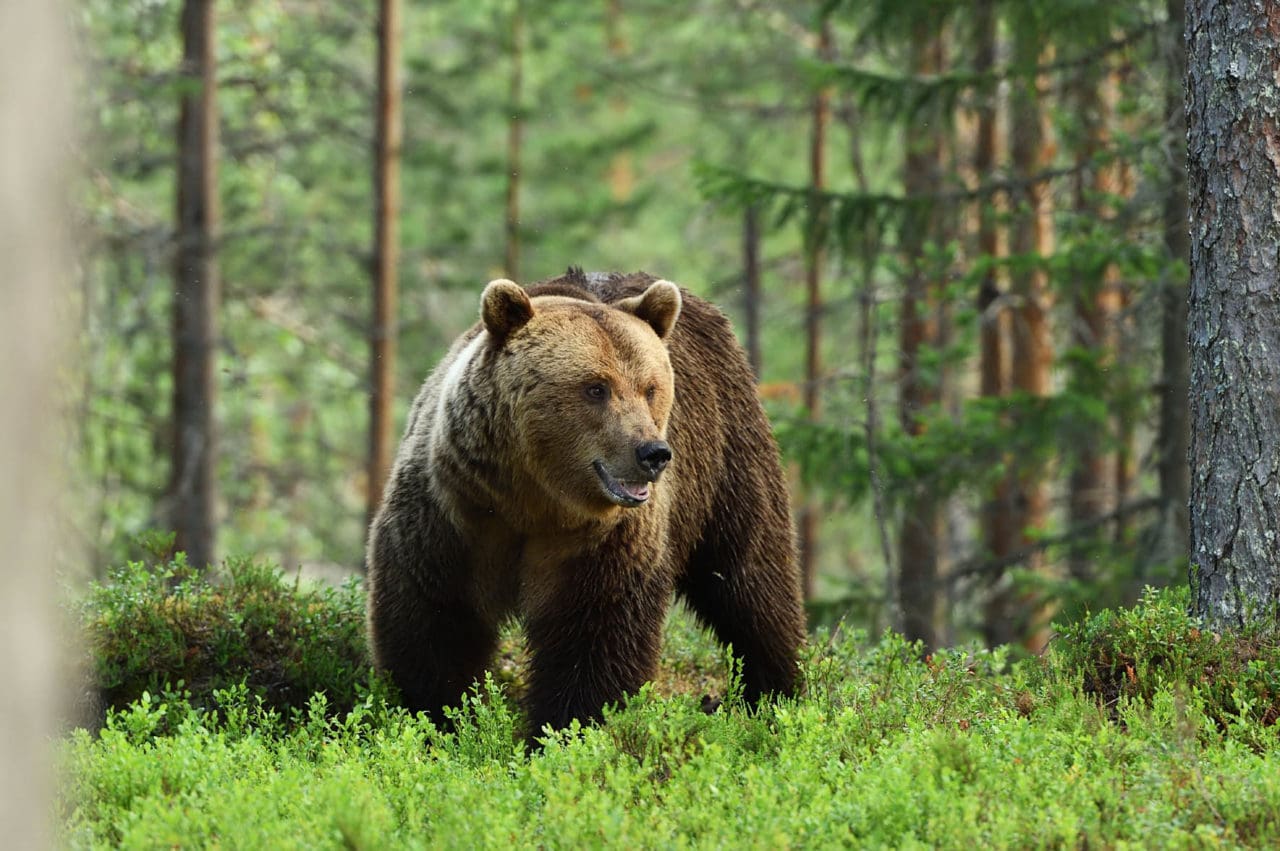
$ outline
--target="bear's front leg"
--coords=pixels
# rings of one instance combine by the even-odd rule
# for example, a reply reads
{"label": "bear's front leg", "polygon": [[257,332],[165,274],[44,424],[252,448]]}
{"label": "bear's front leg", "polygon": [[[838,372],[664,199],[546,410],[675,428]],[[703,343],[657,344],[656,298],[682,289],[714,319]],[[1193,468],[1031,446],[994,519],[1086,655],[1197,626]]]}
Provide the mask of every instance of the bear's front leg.
{"label": "bear's front leg", "polygon": [[408,709],[427,712],[437,724],[444,723],[443,707],[456,705],[490,662],[497,644],[496,623],[476,606],[467,581],[465,549],[458,535],[432,500],[414,492],[410,508],[400,507],[395,490],[392,498],[377,518],[372,531],[368,565],[368,621],[370,645],[376,669],[390,675]]}
{"label": "bear's front leg", "polygon": [[635,692],[656,673],[663,624],[671,593],[671,582],[656,566],[657,552],[650,552],[638,560],[635,553],[610,552],[606,549],[557,567],[552,589],[533,612],[527,613],[525,625],[531,655],[526,700],[531,741],[547,727],[560,730],[576,719],[586,724],[600,719],[605,705],[618,702],[627,694]]}

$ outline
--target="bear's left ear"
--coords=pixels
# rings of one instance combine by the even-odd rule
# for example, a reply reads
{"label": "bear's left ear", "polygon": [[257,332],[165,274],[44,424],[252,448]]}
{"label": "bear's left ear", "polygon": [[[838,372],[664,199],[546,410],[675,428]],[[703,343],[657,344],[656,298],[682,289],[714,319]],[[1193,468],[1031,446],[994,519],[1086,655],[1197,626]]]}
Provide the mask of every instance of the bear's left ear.
{"label": "bear's left ear", "polygon": [[660,339],[665,339],[671,331],[681,311],[682,299],[679,288],[668,280],[659,280],[654,282],[640,295],[619,301],[614,306],[619,309],[631,313],[649,324]]}
{"label": "bear's left ear", "polygon": [[533,315],[533,308],[527,293],[518,284],[506,279],[498,279],[490,282],[483,292],[481,302],[481,316],[484,327],[497,341],[501,342],[529,321]]}

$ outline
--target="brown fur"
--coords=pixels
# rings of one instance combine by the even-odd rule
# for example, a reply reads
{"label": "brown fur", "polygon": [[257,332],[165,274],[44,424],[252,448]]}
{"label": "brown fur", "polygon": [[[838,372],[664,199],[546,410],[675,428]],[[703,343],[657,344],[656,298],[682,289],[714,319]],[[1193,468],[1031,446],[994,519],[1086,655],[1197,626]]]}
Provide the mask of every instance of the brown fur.
{"label": "brown fur", "polygon": [[[791,521],[776,445],[755,394],[751,371],[726,319],[712,305],[644,274],[587,276],[572,268],[567,275],[528,288],[528,299],[511,281],[492,282],[482,298],[482,321],[459,339],[424,385],[417,399],[372,532],[368,557],[370,634],[376,666],[390,673],[410,707],[434,713],[454,703],[490,661],[499,624],[511,615],[523,617],[531,653],[527,700],[532,732],[598,718],[604,705],[634,691],[655,673],[663,621],[673,591],[742,659],[745,694],[753,702],[768,693],[792,693],[796,679],[796,655],[804,630]],[[640,507],[622,507],[609,501],[591,462],[598,460],[619,480],[638,481],[637,447],[665,439],[673,456]],[[607,404],[592,399],[586,387],[598,380],[611,388]]]}

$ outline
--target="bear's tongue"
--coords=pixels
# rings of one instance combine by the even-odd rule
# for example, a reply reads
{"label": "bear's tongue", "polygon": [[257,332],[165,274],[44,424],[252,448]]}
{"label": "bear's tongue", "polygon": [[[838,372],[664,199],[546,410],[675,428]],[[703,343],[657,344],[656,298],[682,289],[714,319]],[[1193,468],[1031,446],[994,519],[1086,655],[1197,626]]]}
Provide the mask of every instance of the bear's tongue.
{"label": "bear's tongue", "polygon": [[648,499],[649,491],[649,483],[642,482],[636,483],[631,483],[619,481],[617,484],[622,491],[633,499],[640,500]]}

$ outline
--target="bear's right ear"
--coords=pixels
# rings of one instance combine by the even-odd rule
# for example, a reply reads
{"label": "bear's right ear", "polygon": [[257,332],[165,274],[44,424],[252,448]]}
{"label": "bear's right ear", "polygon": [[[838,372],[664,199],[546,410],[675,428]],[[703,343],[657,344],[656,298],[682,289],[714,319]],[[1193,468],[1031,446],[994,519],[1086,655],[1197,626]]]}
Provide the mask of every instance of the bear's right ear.
{"label": "bear's right ear", "polygon": [[481,302],[481,316],[484,327],[495,340],[501,342],[528,322],[533,317],[533,308],[527,293],[518,284],[506,279],[498,279],[490,282],[483,292]]}

